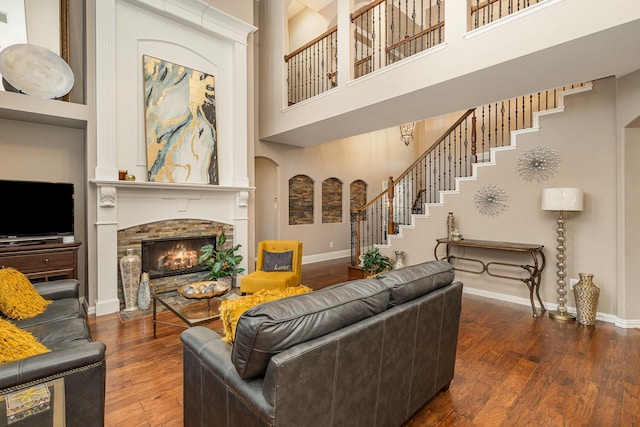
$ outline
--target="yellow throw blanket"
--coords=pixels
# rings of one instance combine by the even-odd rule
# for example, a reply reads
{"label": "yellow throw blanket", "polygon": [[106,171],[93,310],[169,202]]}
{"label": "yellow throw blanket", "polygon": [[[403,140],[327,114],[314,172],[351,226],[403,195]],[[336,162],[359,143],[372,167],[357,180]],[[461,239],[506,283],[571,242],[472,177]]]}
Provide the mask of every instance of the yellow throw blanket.
{"label": "yellow throw blanket", "polygon": [[272,290],[261,290],[254,293],[254,294],[232,299],[223,300],[219,308],[220,314],[223,324],[224,335],[222,340],[229,343],[233,343],[237,323],[242,314],[250,308],[257,305],[271,301],[287,297],[312,292],[311,288],[301,285],[298,286]]}

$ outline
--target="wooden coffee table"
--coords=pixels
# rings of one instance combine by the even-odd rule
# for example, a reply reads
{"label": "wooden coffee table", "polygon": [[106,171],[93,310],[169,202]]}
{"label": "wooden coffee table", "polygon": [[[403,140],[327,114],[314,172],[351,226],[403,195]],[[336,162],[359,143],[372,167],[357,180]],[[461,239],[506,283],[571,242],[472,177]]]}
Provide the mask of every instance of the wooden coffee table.
{"label": "wooden coffee table", "polygon": [[[151,292],[153,303],[153,336],[156,337],[156,324],[164,324],[186,328],[210,322],[220,318],[219,307],[221,302],[226,299],[236,298],[240,295],[234,288],[223,295],[218,297],[195,299],[186,298],[179,294],[176,290],[172,291],[159,293]],[[187,325],[158,321],[156,308],[158,302],[164,306],[182,320]]]}

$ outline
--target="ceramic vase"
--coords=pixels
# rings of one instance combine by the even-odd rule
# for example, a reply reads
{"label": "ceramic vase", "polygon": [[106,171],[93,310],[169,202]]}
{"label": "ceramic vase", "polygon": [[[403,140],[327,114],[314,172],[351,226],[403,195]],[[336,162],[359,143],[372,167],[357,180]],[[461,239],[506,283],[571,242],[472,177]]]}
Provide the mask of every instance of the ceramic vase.
{"label": "ceramic vase", "polygon": [[141,276],[138,294],[138,308],[141,310],[146,310],[149,308],[151,300],[149,278],[149,273],[143,272]]}
{"label": "ceramic vase", "polygon": [[574,287],[574,295],[576,303],[577,313],[577,321],[581,324],[587,326],[595,325],[600,290],[593,282],[593,275],[591,274],[579,273],[580,280]]}
{"label": "ceramic vase", "polygon": [[141,272],[141,259],[139,255],[135,254],[133,249],[127,249],[125,254],[119,261],[121,273],[121,277],[125,302],[125,311],[132,311],[138,309],[137,303]]}

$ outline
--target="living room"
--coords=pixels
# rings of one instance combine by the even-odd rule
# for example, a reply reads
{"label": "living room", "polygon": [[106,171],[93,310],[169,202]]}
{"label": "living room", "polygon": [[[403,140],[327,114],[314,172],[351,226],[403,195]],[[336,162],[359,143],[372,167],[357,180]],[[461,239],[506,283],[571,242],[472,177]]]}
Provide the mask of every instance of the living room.
{"label": "living room", "polygon": [[[419,82],[413,90],[401,88],[418,73],[400,66],[380,77],[344,85],[353,88],[287,110],[282,104],[281,58],[287,49],[268,50],[270,46],[282,44],[283,36],[271,37],[286,19],[285,2],[208,2],[234,17],[231,22],[245,32],[244,38],[236,34],[221,39],[217,29],[193,36],[190,11],[176,21],[174,12],[146,2],[121,1],[111,5],[71,0],[72,23],[86,20],[87,36],[72,32],[72,47],[86,43],[86,56],[71,52],[88,63],[72,66],[81,92],[74,88],[70,105],[55,107],[60,101],[43,101],[37,108],[21,94],[1,93],[3,133],[0,137],[2,178],[74,182],[76,189],[75,239],[80,243],[78,275],[86,280],[82,295],[91,316],[118,312],[118,230],[163,219],[202,218],[232,225],[249,269],[258,240],[271,233],[282,239],[295,238],[305,242],[305,264],[343,257],[350,252],[348,212],[341,224],[289,225],[287,210],[288,179],[303,172],[319,183],[331,176],[347,183],[359,178],[369,183],[373,196],[389,175],[399,175],[450,121],[444,115],[487,102],[572,83],[594,80],[594,90],[567,99],[568,123],[559,118],[541,118],[542,136],[520,136],[522,144],[558,146],[564,166],[552,182],[532,187],[515,182],[510,188],[510,213],[500,219],[477,216],[471,197],[447,197],[448,207],[433,210],[429,219],[420,219],[430,231],[403,235],[385,251],[404,250],[411,265],[433,257],[435,238],[443,237],[446,213],[454,210],[465,237],[512,241],[533,241],[545,245],[548,261],[553,260],[556,235],[556,216],[539,210],[540,190],[546,186],[579,186],[585,190],[586,209],[567,218],[567,269],[573,279],[581,270],[593,272],[602,289],[599,319],[626,329],[637,327],[640,321],[636,259],[637,218],[634,191],[639,177],[633,166],[637,136],[639,76],[631,54],[615,55],[603,39],[592,39],[594,58],[586,47],[570,46],[570,54],[556,60],[561,73],[548,73],[556,52],[537,63],[535,55],[529,57],[531,73],[521,74],[511,58],[474,58],[475,70],[464,69],[449,85],[465,80],[453,101],[430,103],[421,100],[442,98],[440,81]],[[144,184],[147,173],[140,69],[142,53],[171,56],[174,61],[199,65],[195,57],[211,55],[218,68],[221,182],[218,189]],[[597,20],[598,2],[548,2],[574,11],[585,33],[595,34],[610,28],[627,26],[628,34],[637,34],[638,6],[629,1]],[[461,273],[460,279],[478,294],[519,304],[528,303],[526,288]],[[261,216],[271,207],[255,203],[262,184],[255,159],[267,160],[276,179],[278,207],[275,224],[261,225]],[[405,147],[398,137],[397,124],[411,119],[419,122],[414,144]],[[543,277],[545,303],[555,304],[555,266],[549,261]],[[530,33],[539,32],[540,23],[534,14],[496,30],[498,38],[523,22]],[[518,154],[504,154],[501,172],[483,172],[486,180],[505,180],[501,173],[512,172]],[[379,107],[358,118],[355,113],[369,106],[345,101],[343,97],[366,98],[361,92],[383,92],[367,102]],[[192,49],[190,53],[178,53],[148,42],[149,38]],[[510,78],[498,78],[500,84],[487,84],[486,73],[499,73],[501,64]],[[125,169],[137,178],[133,183],[117,181],[117,169]],[[400,109],[386,104],[398,94],[406,96]],[[622,74],[611,73],[605,65],[618,60]],[[112,187],[116,189],[116,208],[108,206]],[[278,137],[296,139],[299,145],[279,143]],[[527,47],[527,51],[542,53],[548,46]],[[467,195],[473,195],[477,186],[466,183]],[[464,31],[446,39],[452,46]],[[446,81],[449,70],[441,70],[438,78]],[[462,27],[453,17],[451,32]],[[548,6],[543,19],[557,11]],[[425,67],[414,60],[408,67]],[[338,12],[349,2],[339,1]],[[324,137],[327,141],[304,146]]]}

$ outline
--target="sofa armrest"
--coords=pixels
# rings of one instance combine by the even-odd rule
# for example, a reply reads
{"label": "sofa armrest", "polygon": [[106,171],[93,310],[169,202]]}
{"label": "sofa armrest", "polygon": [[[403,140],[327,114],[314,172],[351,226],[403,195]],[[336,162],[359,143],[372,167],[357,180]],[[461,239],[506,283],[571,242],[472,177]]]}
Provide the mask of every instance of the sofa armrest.
{"label": "sofa armrest", "polygon": [[64,388],[64,418],[67,426],[104,426],[106,376],[105,345],[100,342],[84,342],[47,353],[0,365],[0,394],[4,395],[27,389],[38,384],[45,384],[55,380],[62,381]]}
{"label": "sofa armrest", "polygon": [[105,361],[105,344],[101,342],[86,342],[41,354],[16,361],[0,364],[0,393],[4,393],[7,389],[16,388],[27,383],[63,375],[67,372]]}
{"label": "sofa armrest", "polygon": [[34,286],[38,293],[44,298],[48,300],[53,300],[67,298],[79,298],[79,281],[76,279],[62,279],[46,282],[42,282],[34,283]]}
{"label": "sofa armrest", "polygon": [[[242,380],[231,361],[231,353],[232,345],[224,342],[217,333],[203,326],[195,326],[181,333],[180,337],[184,345],[184,361],[183,365],[184,373],[184,403],[185,425],[206,425],[208,410],[213,412],[222,419],[240,420],[247,416],[247,412],[251,413],[252,418],[262,420],[273,420],[274,410],[265,400],[262,388],[263,378],[258,378],[251,380]],[[199,420],[202,424],[189,422]],[[242,408],[242,416],[238,408]],[[225,407],[218,406],[225,403]]]}

